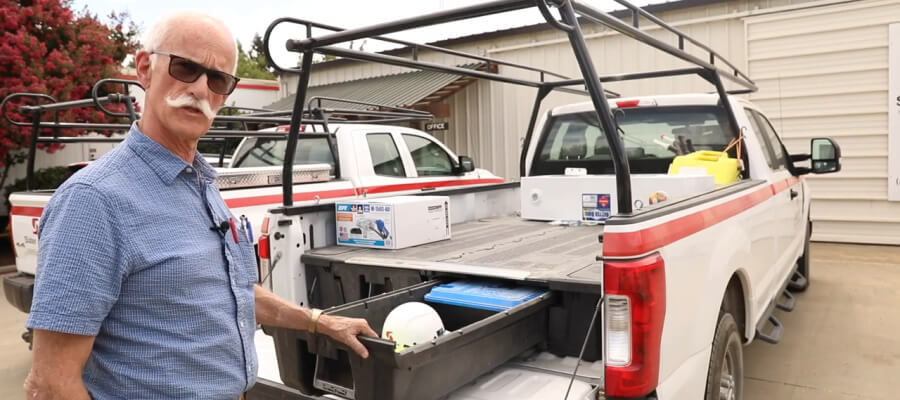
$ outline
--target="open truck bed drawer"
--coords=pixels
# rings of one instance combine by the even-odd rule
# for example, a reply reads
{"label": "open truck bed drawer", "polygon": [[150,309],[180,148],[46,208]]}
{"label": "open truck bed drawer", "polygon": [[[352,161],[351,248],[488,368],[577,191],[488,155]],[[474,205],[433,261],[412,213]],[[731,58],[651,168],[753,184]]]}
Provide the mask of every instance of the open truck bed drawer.
{"label": "open truck bed drawer", "polygon": [[[547,339],[548,310],[554,293],[548,292],[506,311],[496,312],[442,304],[431,304],[443,320],[447,333],[434,340],[395,353],[395,342],[374,338],[361,338],[371,354],[368,359],[359,358],[346,347],[321,334],[310,334],[304,331],[266,327],[266,331],[271,332],[278,350],[278,362],[283,382],[310,395],[322,390],[355,400],[423,400],[440,398]],[[422,301],[432,288],[444,282],[434,280],[328,309],[324,314],[363,318],[379,333],[389,312],[401,304],[411,301]]]}

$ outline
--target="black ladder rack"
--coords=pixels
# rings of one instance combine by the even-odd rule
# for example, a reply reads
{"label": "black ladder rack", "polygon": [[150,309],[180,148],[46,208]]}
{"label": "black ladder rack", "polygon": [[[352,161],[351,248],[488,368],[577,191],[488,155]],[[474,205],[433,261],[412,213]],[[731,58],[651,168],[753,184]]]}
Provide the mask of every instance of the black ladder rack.
{"label": "black ladder rack", "polygon": [[[529,87],[538,89],[520,162],[522,169],[540,106],[546,95],[553,91],[585,93],[568,87],[583,84],[599,116],[601,127],[605,132],[616,132],[614,119],[607,101],[611,94],[604,89],[602,83],[607,82],[695,74],[714,85],[722,105],[729,106],[728,93],[723,82],[723,77],[742,88],[733,93],[746,93],[758,90],[755,83],[745,74],[714,50],[626,0],[615,0],[631,12],[631,23],[623,21],[580,0],[496,0],[480,4],[441,11],[369,26],[345,30],[332,26],[294,18],[278,18],[270,24],[264,36],[264,47],[270,49],[271,34],[275,27],[284,23],[305,25],[307,37],[287,40],[284,46],[288,51],[302,54],[300,69],[279,67],[268,53],[269,63],[281,71],[299,73],[294,109],[285,157],[284,174],[289,175],[300,123],[298,114],[306,100],[313,55],[316,53],[423,70],[428,70]],[[567,34],[582,76],[574,79],[548,70],[450,49],[388,38],[383,35],[450,22],[537,7],[549,26]],[[580,27],[579,19],[597,23],[691,64],[694,68],[602,76],[597,73]],[[526,79],[429,62],[419,61],[418,54],[420,48],[538,73],[538,79]],[[623,214],[630,214],[632,210],[630,172],[628,159],[619,135],[609,134],[607,138],[616,175],[618,211]],[[412,58],[340,48],[333,45],[366,38],[370,38],[408,46],[412,53]],[[679,46],[672,46],[640,30],[639,25],[642,18],[675,35]],[[283,202],[285,206],[293,205],[292,186],[283,184]],[[686,44],[690,44],[706,53],[705,59],[686,52]],[[733,113],[727,113],[733,132],[739,132],[738,125]],[[312,28],[326,29],[333,32],[319,36],[312,36]],[[546,80],[550,76],[557,80]]]}
{"label": "black ladder rack", "polygon": [[[28,151],[26,188],[31,191],[34,187],[34,167],[38,143],[114,143],[122,141],[124,137],[86,137],[61,135],[61,130],[86,130],[127,132],[140,117],[134,108],[135,98],[128,92],[131,86],[143,89],[139,82],[133,80],[113,79],[102,79],[92,86],[91,98],[71,101],[59,101],[50,95],[37,93],[13,93],[5,97],[0,104],[0,113],[13,126],[32,129],[32,133]],[[430,120],[434,117],[428,112],[375,103],[335,98],[320,98],[331,102],[361,105],[368,109],[322,107],[320,99],[315,108],[312,103],[318,98],[313,98],[305,109],[295,118],[292,111],[275,111],[229,106],[222,108],[250,112],[239,115],[217,115],[210,130],[201,140],[222,143],[219,159],[224,159],[225,139],[250,137],[265,138],[284,138],[288,134],[282,131],[264,132],[250,129],[249,124],[290,124],[294,119],[304,124],[322,126],[322,132],[308,132],[307,136],[321,135],[327,138],[334,159],[339,160],[333,136],[328,129],[328,122],[347,124],[380,124]],[[110,123],[70,122],[60,121],[59,113],[80,108],[94,108],[113,118],[124,119],[128,122]],[[30,117],[30,121],[22,121],[11,118],[12,104],[32,100],[35,104],[17,106],[19,112]],[[124,93],[110,93],[100,97],[99,92],[108,84],[119,84],[124,86]],[[124,104],[126,112],[122,113],[109,110],[105,105]],[[227,129],[220,125],[238,122],[243,129]],[[339,162],[335,162],[335,174],[340,177]],[[52,130],[52,136],[42,136],[41,131]],[[54,117],[52,121],[43,120],[49,113]],[[347,119],[364,116],[365,120]]]}

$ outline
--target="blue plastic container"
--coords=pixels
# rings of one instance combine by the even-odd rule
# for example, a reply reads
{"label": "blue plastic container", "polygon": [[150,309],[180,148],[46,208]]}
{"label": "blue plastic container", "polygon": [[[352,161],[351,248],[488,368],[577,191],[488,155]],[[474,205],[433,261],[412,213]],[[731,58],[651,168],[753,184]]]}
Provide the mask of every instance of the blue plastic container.
{"label": "blue plastic container", "polygon": [[494,311],[504,311],[517,306],[543,294],[547,290],[524,286],[512,286],[494,282],[472,281],[463,280],[437,286],[424,296],[425,302],[430,302]]}

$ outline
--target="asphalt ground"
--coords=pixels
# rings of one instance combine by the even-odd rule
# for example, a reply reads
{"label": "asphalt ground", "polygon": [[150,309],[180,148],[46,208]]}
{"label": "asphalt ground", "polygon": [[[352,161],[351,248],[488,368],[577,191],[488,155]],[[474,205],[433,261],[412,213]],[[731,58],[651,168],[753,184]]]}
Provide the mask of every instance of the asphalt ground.
{"label": "asphalt ground", "polygon": [[[794,312],[778,312],[778,317],[786,328],[781,344],[773,345],[758,341],[744,348],[745,370],[745,400],[871,400],[894,399],[900,390],[900,269],[900,246],[872,246],[814,243],[812,247],[811,286],[807,292],[799,295]],[[0,305],[0,399],[25,400],[22,384],[31,364],[30,352],[21,338],[26,317],[3,299]]]}

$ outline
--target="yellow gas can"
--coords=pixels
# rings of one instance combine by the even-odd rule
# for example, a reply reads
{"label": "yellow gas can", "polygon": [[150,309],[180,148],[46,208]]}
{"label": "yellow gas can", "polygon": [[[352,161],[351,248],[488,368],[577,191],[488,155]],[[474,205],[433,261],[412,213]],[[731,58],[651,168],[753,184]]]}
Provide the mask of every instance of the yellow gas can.
{"label": "yellow gas can", "polygon": [[685,155],[675,157],[669,168],[668,175],[697,175],[702,174],[714,176],[716,184],[728,184],[740,180],[740,165],[739,160],[729,157],[728,152],[710,151],[698,151]]}

